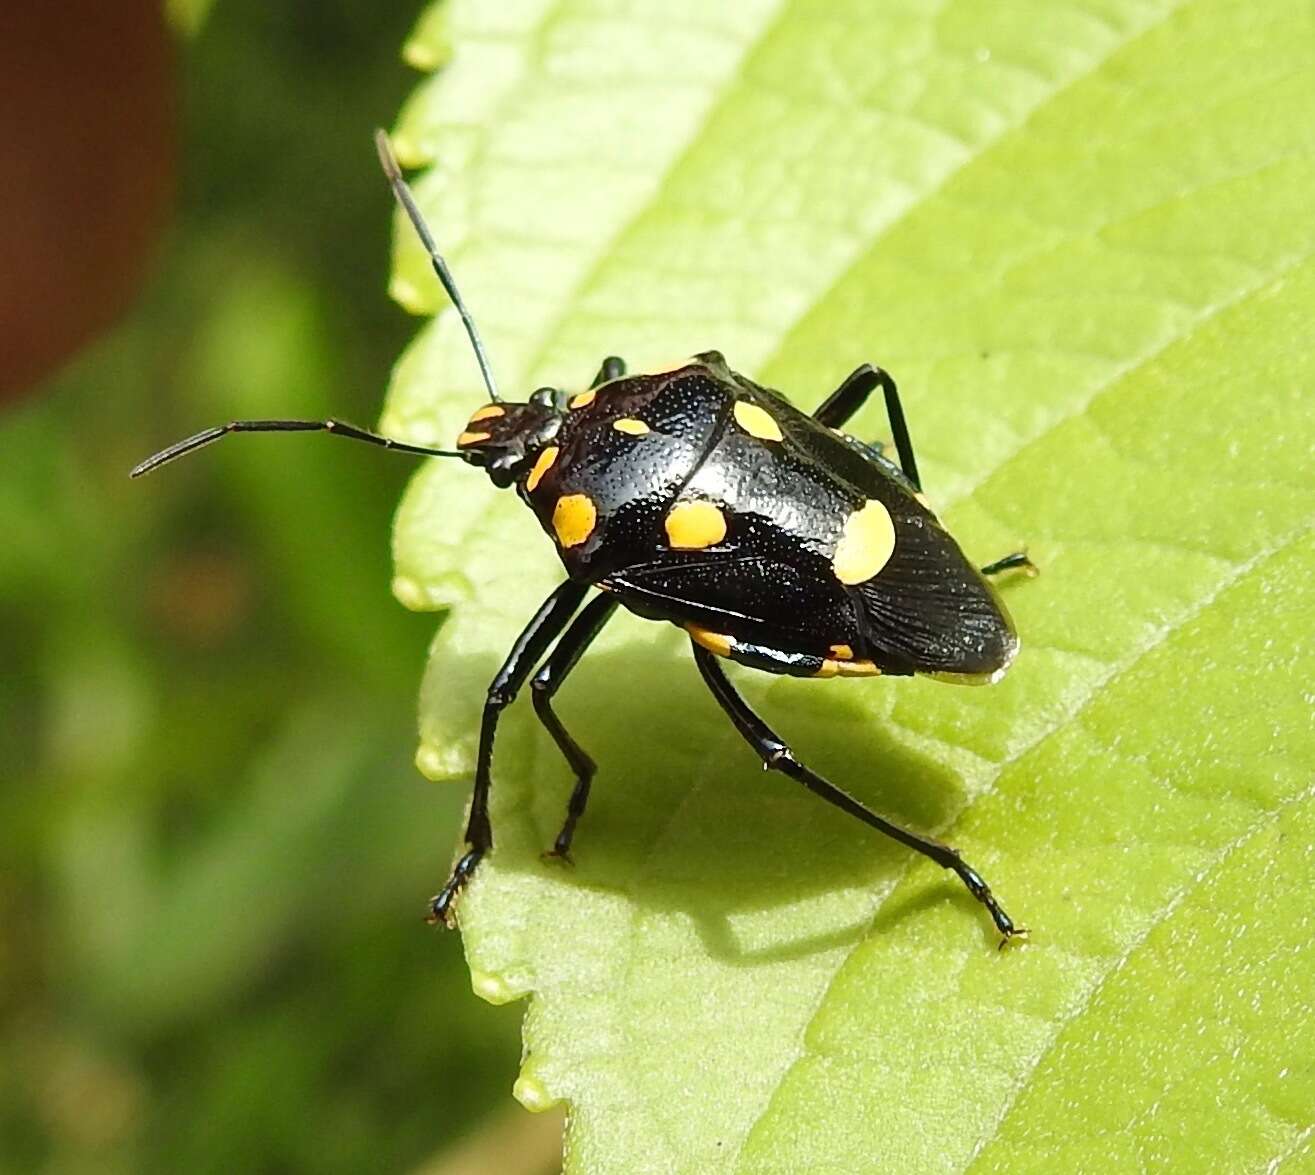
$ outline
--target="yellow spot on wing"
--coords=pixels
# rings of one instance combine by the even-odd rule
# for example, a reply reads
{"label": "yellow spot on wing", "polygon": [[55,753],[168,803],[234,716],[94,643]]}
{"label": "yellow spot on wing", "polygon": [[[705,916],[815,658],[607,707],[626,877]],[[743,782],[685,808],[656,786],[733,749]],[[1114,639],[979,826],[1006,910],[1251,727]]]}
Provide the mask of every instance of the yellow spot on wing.
{"label": "yellow spot on wing", "polygon": [[832,644],[829,649],[836,660],[849,661],[853,659],[853,649],[847,644]]}
{"label": "yellow spot on wing", "polygon": [[783,438],[779,424],[766,410],[745,400],[736,400],[733,409],[733,415],[738,425],[748,434],[762,440],[780,442]]}
{"label": "yellow spot on wing", "polygon": [[691,637],[697,644],[719,656],[725,657],[729,656],[734,645],[734,640],[730,636],[713,632],[692,623],[685,626]]}
{"label": "yellow spot on wing", "polygon": [[648,425],[643,421],[633,418],[624,417],[613,421],[613,428],[620,432],[635,436],[643,436],[651,431]]}
{"label": "yellow spot on wing", "polygon": [[559,446],[549,446],[541,451],[527,478],[526,485],[528,490],[532,491],[536,489],[540,481],[554,463],[559,453]]}
{"label": "yellow spot on wing", "polygon": [[569,400],[569,407],[572,409],[582,408],[587,406],[593,402],[596,396],[596,389],[590,389],[577,394]]}
{"label": "yellow spot on wing", "polygon": [[670,545],[677,549],[701,549],[712,546],[724,539],[727,532],[726,519],[720,508],[713,503],[705,501],[682,501],[673,506],[667,515],[664,524]]}
{"label": "yellow spot on wing", "polygon": [[480,420],[499,417],[505,415],[505,408],[497,404],[491,404],[478,409],[470,418],[469,423],[474,424]]}
{"label": "yellow spot on wing", "polygon": [[587,495],[577,493],[564,496],[558,500],[554,508],[553,519],[554,530],[562,547],[569,548],[584,542],[593,532],[597,518],[596,506]]}
{"label": "yellow spot on wing", "polygon": [[457,439],[457,447],[468,446],[490,438],[490,433],[482,431],[466,431],[461,433]]}
{"label": "yellow spot on wing", "polygon": [[884,505],[876,500],[870,500],[846,519],[833,559],[833,568],[838,579],[843,583],[851,585],[862,583],[874,577],[888,562],[895,548],[895,533],[892,519]]}

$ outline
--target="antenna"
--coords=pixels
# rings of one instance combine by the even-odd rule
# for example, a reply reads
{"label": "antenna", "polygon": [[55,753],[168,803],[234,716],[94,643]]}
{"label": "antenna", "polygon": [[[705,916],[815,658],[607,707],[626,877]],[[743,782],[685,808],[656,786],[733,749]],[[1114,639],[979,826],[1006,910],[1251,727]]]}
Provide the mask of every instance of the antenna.
{"label": "antenna", "polygon": [[502,399],[498,392],[488,359],[476,326],[459,292],[452,275],[431,234],[402,175],[387,134],[382,128],[375,131],[375,141],[382,167],[397,200],[406,213],[429,256],[435,271],[448,296],[460,315],[476,356],[483,379],[492,401],[500,403]]}
{"label": "antenna", "polygon": [[130,471],[130,477],[135,478],[142,476],[167,463],[212,443],[229,434],[245,432],[294,432],[319,431],[401,452],[440,457],[465,457],[462,453],[411,444],[378,434],[337,419],[319,421],[303,420],[243,420],[209,428],[174,444],[141,462]]}

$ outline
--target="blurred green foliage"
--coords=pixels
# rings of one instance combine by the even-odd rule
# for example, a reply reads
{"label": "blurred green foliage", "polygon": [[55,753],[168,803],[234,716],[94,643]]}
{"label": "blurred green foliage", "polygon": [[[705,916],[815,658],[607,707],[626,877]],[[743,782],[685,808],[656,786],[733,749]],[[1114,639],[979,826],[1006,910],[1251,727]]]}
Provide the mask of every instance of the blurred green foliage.
{"label": "blurred green foliage", "polygon": [[423,900],[445,871],[463,795],[424,784],[413,768],[415,690],[435,619],[407,615],[388,597],[390,515],[412,463],[318,438],[244,438],[136,484],[125,473],[139,457],[178,436],[232,415],[337,415],[373,421],[391,362],[415,327],[386,298],[390,201],[370,147],[371,127],[389,123],[414,80],[397,57],[415,12],[356,0],[278,4],[224,0],[180,52],[182,174],[176,216],[139,306],[29,404],[0,419],[0,764],[0,1170],[389,1172],[419,1162],[468,1130],[514,1078],[518,1024],[471,998],[458,942],[423,930]]}

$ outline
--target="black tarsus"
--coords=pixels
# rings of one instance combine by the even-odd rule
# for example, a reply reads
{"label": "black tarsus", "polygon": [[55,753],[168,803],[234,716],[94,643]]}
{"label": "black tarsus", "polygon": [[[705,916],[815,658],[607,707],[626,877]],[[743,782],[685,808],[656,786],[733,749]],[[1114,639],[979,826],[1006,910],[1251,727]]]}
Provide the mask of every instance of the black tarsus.
{"label": "black tarsus", "polygon": [[814,418],[828,427],[840,429],[863,404],[876,386],[882,389],[894,444],[903,474],[917,491],[922,488],[912,444],[895,381],[886,370],[864,363],[853,371],[813,414]]}
{"label": "black tarsus", "polygon": [[494,402],[501,402],[489,361],[476,326],[460,294],[446,261],[441,254],[405,180],[392,149],[387,133],[381,129],[375,131],[375,142],[382,167],[397,200],[407,215],[429,256],[435,272],[461,318],[475,353],[482,377],[491,398]]}
{"label": "black tarsus", "polygon": [[428,922],[447,922],[452,903],[493,842],[488,808],[493,746],[499,714],[514,699],[532,670],[563,631],[588,592],[588,585],[567,580],[557,587],[544,601],[514,643],[506,659],[488,687],[481,724],[476,773],[465,837],[467,851],[457,862],[448,880],[430,902]]}
{"label": "black tarsus", "polygon": [[576,617],[531,681],[532,698],[536,714],[549,732],[573,771],[576,781],[569,800],[566,818],[549,855],[569,860],[569,852],[576,825],[585,809],[596,764],[566,730],[552,708],[551,699],[615,611],[619,601],[605,593],[591,601]]}
{"label": "black tarsus", "polygon": [[875,814],[861,803],[802,764],[791,750],[749,706],[729,682],[713,654],[691,641],[697,666],[707,686],[740,733],[768,767],[782,772],[825,800],[884,834],[925,855],[941,866],[955,872],[975,898],[985,906],[1002,936],[1002,945],[1013,937],[1027,934],[1026,929],[1015,926],[979,873],[961,859],[957,851],[943,843],[910,831]]}
{"label": "black tarsus", "polygon": [[988,577],[997,575],[1010,570],[1019,569],[1024,570],[1028,576],[1034,577],[1039,573],[1039,569],[1030,559],[1025,549],[1010,553],[978,569],[980,574]]}
{"label": "black tarsus", "polygon": [[318,420],[240,420],[212,427],[176,443],[144,460],[130,471],[130,477],[137,478],[165,464],[214,442],[231,433],[250,432],[290,432],[323,431],[349,439],[361,441],[396,451],[428,456],[461,457],[461,453],[410,444],[369,431],[338,419]]}

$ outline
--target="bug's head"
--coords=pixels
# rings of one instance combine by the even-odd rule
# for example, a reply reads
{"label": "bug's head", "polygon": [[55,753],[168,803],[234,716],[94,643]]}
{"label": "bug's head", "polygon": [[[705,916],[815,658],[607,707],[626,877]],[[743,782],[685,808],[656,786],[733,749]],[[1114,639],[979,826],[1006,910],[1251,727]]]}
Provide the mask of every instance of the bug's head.
{"label": "bug's head", "polygon": [[550,388],[542,388],[534,392],[527,403],[500,401],[485,405],[473,413],[456,442],[456,449],[467,462],[484,468],[495,485],[502,489],[511,484],[522,470],[533,461],[559,430],[563,418],[562,393]]}
{"label": "bug's head", "polygon": [[136,478],[231,433],[323,431],[396,451],[436,457],[460,457],[468,463],[485,469],[496,486],[505,488],[536,458],[560,428],[566,406],[565,392],[541,387],[523,404],[502,400],[477,328],[400,171],[385,132],[376,131],[376,143],[382,167],[397,201],[411,222],[430,259],[433,269],[464,325],[491,402],[474,412],[459,437],[454,452],[383,436],[338,420],[241,420],[203,430],[147,458],[130,472]]}

